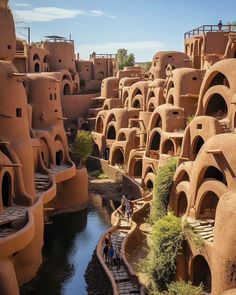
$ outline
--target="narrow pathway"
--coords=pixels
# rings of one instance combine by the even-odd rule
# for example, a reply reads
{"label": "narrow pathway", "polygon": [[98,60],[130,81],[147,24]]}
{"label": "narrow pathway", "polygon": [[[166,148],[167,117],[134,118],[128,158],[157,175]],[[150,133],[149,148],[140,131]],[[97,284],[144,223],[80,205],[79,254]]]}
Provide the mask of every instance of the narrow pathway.
{"label": "narrow pathway", "polygon": [[[130,275],[121,258],[121,265],[119,269],[115,266],[109,267],[109,269],[114,278],[115,281],[117,285],[118,291],[120,295],[130,295],[141,294],[139,285],[130,279]],[[116,251],[122,248],[122,244],[125,237],[130,233],[131,229],[131,221],[128,222],[127,218],[121,215],[120,210],[116,210],[116,215],[119,219],[118,225],[116,230],[111,234],[111,238],[112,244],[115,250]],[[144,201],[140,201],[134,204],[134,212],[141,208],[144,203]]]}

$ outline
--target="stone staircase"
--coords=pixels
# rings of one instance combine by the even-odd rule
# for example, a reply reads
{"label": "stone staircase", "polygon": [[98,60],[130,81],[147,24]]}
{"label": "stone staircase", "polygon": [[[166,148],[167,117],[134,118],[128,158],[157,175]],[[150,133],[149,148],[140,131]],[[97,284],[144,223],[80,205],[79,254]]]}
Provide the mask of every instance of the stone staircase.
{"label": "stone staircase", "polygon": [[[118,291],[120,295],[125,295],[140,294],[140,290],[139,285],[130,280],[130,276],[122,260],[121,261],[121,265],[119,270],[117,266],[110,266],[109,269],[117,285]],[[111,234],[111,241],[115,251],[122,248],[122,244],[124,239],[129,233],[131,229],[131,220],[128,221],[128,219],[122,215],[120,210],[117,210],[116,214],[119,219],[118,225],[116,230]],[[134,212],[140,208],[144,204],[144,200],[139,202],[135,203],[134,208]]]}
{"label": "stone staircase", "polygon": [[209,242],[213,242],[214,236],[214,220],[210,219],[202,220],[196,220],[188,218],[187,221],[188,223],[192,228],[194,232],[195,233],[200,236],[203,240],[205,240]]}
{"label": "stone staircase", "polygon": [[44,174],[36,173],[35,175],[35,179],[34,179],[36,194],[37,196],[40,195],[41,192],[44,191],[48,190],[52,184],[52,182],[50,180],[49,176]]}

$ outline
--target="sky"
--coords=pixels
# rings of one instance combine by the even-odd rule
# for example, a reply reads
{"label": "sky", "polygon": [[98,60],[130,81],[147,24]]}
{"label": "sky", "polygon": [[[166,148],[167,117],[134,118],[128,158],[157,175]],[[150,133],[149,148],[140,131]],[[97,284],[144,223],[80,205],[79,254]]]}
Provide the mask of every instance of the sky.
{"label": "sky", "polygon": [[[162,50],[172,50],[183,51],[184,40],[183,36],[185,32],[205,24],[217,24],[221,18],[223,24],[236,20],[236,0],[167,0],[73,0],[10,0],[9,4],[13,11],[17,26],[30,26],[31,30],[31,41],[40,41],[47,35],[57,35],[69,38],[70,34],[75,41],[76,51],[80,53],[80,58],[87,59],[92,52],[101,53],[116,53],[119,48],[126,48],[130,53],[134,53],[136,62],[149,61],[156,52]],[[19,28],[18,33],[25,35],[25,31]]]}

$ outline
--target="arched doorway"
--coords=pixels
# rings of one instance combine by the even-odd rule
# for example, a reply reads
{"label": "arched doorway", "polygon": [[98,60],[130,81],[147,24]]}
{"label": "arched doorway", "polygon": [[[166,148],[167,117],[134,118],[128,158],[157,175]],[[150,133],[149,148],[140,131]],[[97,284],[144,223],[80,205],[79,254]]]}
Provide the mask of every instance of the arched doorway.
{"label": "arched doorway", "polygon": [[142,159],[138,159],[140,160],[136,160],[134,166],[134,177],[141,177],[142,175]]}
{"label": "arched doorway", "polygon": [[202,282],[204,290],[205,291],[211,293],[211,272],[207,262],[203,256],[199,255],[198,255],[193,259],[192,266],[192,270],[193,284],[196,286],[200,285]]}
{"label": "arched doorway", "polygon": [[39,63],[35,63],[34,70],[36,72],[40,72],[40,67]]}
{"label": "arched doorway", "polygon": [[215,93],[209,100],[206,109],[206,113],[204,113],[208,116],[214,117],[219,120],[224,118],[226,117],[228,112],[228,108],[225,100],[224,97],[217,93]]}
{"label": "arched doorway", "polygon": [[154,190],[153,189],[153,181],[149,179],[146,184],[146,188],[150,191]]}
{"label": "arched doorway", "polygon": [[199,212],[199,219],[215,219],[216,209],[219,199],[217,195],[213,192],[212,191],[208,191],[203,198],[203,199],[200,205]]}
{"label": "arched doorway", "polygon": [[62,150],[60,150],[56,152],[56,165],[58,166],[62,165],[63,158],[63,154]]}
{"label": "arched doorway", "polygon": [[108,139],[110,139],[115,140],[116,138],[116,131],[113,125],[112,125],[108,127],[107,138]]}
{"label": "arched doorway", "polygon": [[70,86],[67,82],[64,86],[63,90],[63,94],[66,95],[70,95],[71,94],[70,87]]}
{"label": "arched doorway", "polygon": [[123,165],[124,163],[124,156],[122,150],[118,148],[119,149],[116,149],[113,155],[113,166],[114,164]]}
{"label": "arched doorway", "polygon": [[12,185],[11,181],[11,177],[9,173],[7,172],[5,172],[2,179],[2,199],[3,207],[7,207],[11,205],[11,185]]}
{"label": "arched doorway", "polygon": [[178,199],[177,210],[177,216],[181,216],[185,214],[187,209],[188,204],[187,197],[185,193],[186,192],[181,192]]}
{"label": "arched doorway", "polygon": [[174,155],[175,147],[174,149],[174,144],[172,140],[168,139],[168,141],[167,139],[163,145],[163,149],[162,153],[165,154],[167,154],[172,156]]}
{"label": "arched doorway", "polygon": [[105,160],[109,160],[110,154],[110,149],[107,147],[104,152],[104,158]]}
{"label": "arched doorway", "polygon": [[204,141],[202,137],[201,136],[197,136],[194,141],[192,153],[194,157],[195,158],[200,150],[204,143]]}

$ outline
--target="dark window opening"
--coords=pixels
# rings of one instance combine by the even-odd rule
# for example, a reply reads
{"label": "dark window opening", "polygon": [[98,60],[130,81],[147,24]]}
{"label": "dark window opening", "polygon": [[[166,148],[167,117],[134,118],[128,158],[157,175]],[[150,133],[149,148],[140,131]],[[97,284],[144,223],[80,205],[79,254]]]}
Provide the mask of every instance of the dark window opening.
{"label": "dark window opening", "polygon": [[193,274],[193,284],[196,286],[200,286],[198,285],[203,284],[204,291],[208,292],[206,293],[211,293],[211,274],[210,269],[207,262],[203,256],[199,255],[193,259],[193,264],[192,268]]}
{"label": "dark window opening", "polygon": [[173,111],[172,114],[177,115],[180,113],[176,111]]}
{"label": "dark window opening", "polygon": [[151,148],[149,149],[154,150],[159,150],[160,146],[160,141],[161,137],[159,133],[157,132],[156,132],[152,139],[151,146]]}
{"label": "dark window opening", "polygon": [[197,77],[193,77],[192,80],[197,80]]}
{"label": "dark window opening", "polygon": [[57,94],[55,92],[54,94],[54,100],[58,99],[57,98]]}
{"label": "dark window opening", "polygon": [[39,63],[35,63],[34,70],[36,72],[40,72],[40,67]]}
{"label": "dark window opening", "polygon": [[6,47],[10,50],[13,48],[11,47],[13,46],[9,45]]}
{"label": "dark window opening", "polygon": [[9,173],[7,172],[5,172],[2,179],[2,199],[3,207],[9,207],[11,204],[11,177]]}
{"label": "dark window opening", "polygon": [[56,165],[58,166],[62,165],[63,158],[63,154],[62,150],[60,150],[56,152]]}
{"label": "dark window opening", "polygon": [[207,192],[202,201],[199,214],[199,218],[202,219],[215,219],[216,209],[219,199],[217,195],[214,192],[210,191],[208,192]]}
{"label": "dark window opening", "polygon": [[188,203],[186,194],[183,192],[181,192],[178,199],[177,212],[177,216],[181,216],[185,214],[187,209]]}
{"label": "dark window opening", "polygon": [[209,88],[213,86],[219,85],[223,85],[227,87],[229,87],[229,82],[225,75],[219,72],[217,75],[216,73],[216,75],[211,82],[209,86]]}
{"label": "dark window opening", "polygon": [[110,149],[108,148],[106,148],[104,152],[104,158],[105,160],[109,160],[110,153]]}
{"label": "dark window opening", "polygon": [[153,182],[150,180],[148,180],[146,186],[149,191],[152,191],[153,189]]}
{"label": "dark window opening", "polygon": [[108,130],[107,137],[107,139],[110,139],[115,140],[116,138],[116,131],[114,127],[115,126],[110,126]]}
{"label": "dark window opening", "polygon": [[197,129],[202,129],[202,124],[197,124]]}
{"label": "dark window opening", "polygon": [[16,117],[22,117],[22,109],[20,108],[16,108]]}
{"label": "dark window opening", "polygon": [[195,140],[193,148],[193,155],[196,156],[200,150],[204,143],[204,139],[203,141],[202,137],[198,136]]}
{"label": "dark window opening", "polygon": [[206,111],[206,115],[209,116],[215,117],[216,119],[220,120],[226,117],[228,112],[228,108],[225,100],[220,94],[216,93],[210,99],[207,105]]}
{"label": "dark window opening", "polygon": [[63,93],[65,95],[70,95],[70,86],[67,82],[64,86]]}
{"label": "dark window opening", "polygon": [[53,100],[53,96],[50,92],[50,97],[49,95],[50,100]]}
{"label": "dark window opening", "polygon": [[61,59],[57,60],[61,63],[62,60]]}
{"label": "dark window opening", "polygon": [[211,166],[209,167],[208,167],[204,174],[204,175],[203,179],[210,178],[216,179],[217,180],[225,184],[226,186],[227,184],[227,182],[223,173],[218,169],[215,167]]}

